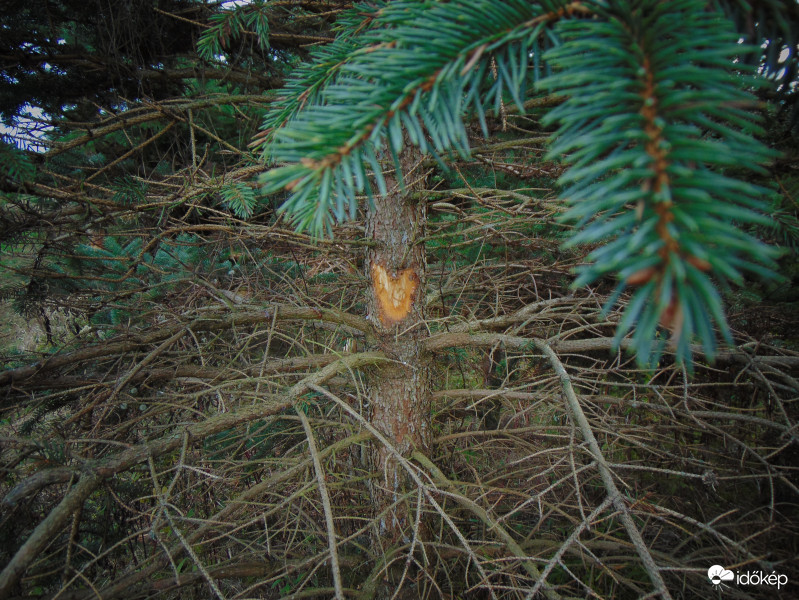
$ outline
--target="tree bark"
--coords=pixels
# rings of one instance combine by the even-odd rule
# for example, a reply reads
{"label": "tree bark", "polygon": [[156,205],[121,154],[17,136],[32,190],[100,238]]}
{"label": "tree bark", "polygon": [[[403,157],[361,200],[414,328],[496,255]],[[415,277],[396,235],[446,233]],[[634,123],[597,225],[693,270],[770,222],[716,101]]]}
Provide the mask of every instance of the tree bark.
{"label": "tree bark", "polygon": [[[378,428],[402,455],[409,456],[415,448],[425,452],[431,440],[430,413],[430,391],[428,353],[421,342],[426,335],[424,301],[426,261],[424,243],[416,243],[425,234],[426,208],[424,201],[412,199],[424,185],[420,154],[415,147],[406,146],[399,156],[404,186],[399,183],[397,173],[386,173],[387,196],[374,198],[367,211],[366,222],[366,236],[377,243],[366,250],[365,271],[371,283],[368,298],[368,317],[376,328],[378,346],[393,362],[374,370],[368,380],[369,421]],[[380,519],[377,534],[381,544],[393,545],[410,536],[408,508],[402,501],[392,508],[407,488],[408,476],[385,447],[376,444],[370,454],[370,466],[378,475],[372,488],[374,506],[378,514],[389,509]]]}

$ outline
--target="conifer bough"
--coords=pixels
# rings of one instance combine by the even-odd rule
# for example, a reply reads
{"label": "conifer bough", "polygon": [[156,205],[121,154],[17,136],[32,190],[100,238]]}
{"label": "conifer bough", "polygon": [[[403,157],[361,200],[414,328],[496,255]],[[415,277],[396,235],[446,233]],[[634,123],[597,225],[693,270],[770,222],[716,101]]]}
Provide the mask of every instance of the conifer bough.
{"label": "conifer bough", "polygon": [[406,140],[440,160],[448,152],[469,155],[465,118],[474,114],[487,134],[486,110],[497,109],[506,97],[520,106],[531,93],[549,91],[567,96],[567,101],[547,114],[544,123],[557,124],[549,154],[571,165],[560,181],[568,208],[563,218],[576,223],[575,233],[566,245],[599,244],[573,284],[580,287],[608,275],[619,280],[607,311],[627,288],[634,290],[617,328],[617,343],[633,329],[633,346],[642,365],[656,362],[670,335],[679,360],[691,361],[691,341],[697,338],[708,358],[716,353],[716,327],[727,340],[731,339],[717,287],[741,282],[745,271],[770,278],[777,253],[747,232],[747,226],[766,222],[761,201],[769,192],[742,179],[751,170],[762,173],[773,154],[753,136],[760,134],[753,97],[745,90],[756,82],[737,59],[747,51],[727,20],[701,0],[613,0],[588,2],[464,0],[451,2],[396,1],[352,12],[331,48],[318,52],[287,86],[284,98],[265,123],[264,150],[266,159],[282,165],[263,174],[264,193],[290,192],[281,209],[300,228],[321,236],[336,221],[355,215],[358,194],[387,193],[380,160],[389,155],[394,163]]}

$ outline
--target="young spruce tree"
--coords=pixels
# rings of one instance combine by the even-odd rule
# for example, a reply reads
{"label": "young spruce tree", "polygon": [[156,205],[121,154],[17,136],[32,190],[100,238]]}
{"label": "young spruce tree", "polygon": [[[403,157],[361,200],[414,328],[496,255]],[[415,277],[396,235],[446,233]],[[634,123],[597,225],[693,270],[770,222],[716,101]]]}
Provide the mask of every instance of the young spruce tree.
{"label": "young spruce tree", "polygon": [[[769,277],[776,253],[751,235],[747,226],[767,222],[760,202],[769,192],[746,181],[746,170],[761,172],[773,155],[760,141],[750,73],[740,58],[751,52],[725,18],[702,0],[486,1],[399,1],[358,7],[342,25],[337,41],[318,52],[287,85],[284,101],[268,118],[262,136],[265,159],[278,166],[262,176],[264,193],[289,192],[281,209],[299,228],[323,237],[334,223],[355,215],[361,194],[366,194],[366,232],[372,243],[363,266],[370,285],[369,316],[380,334],[375,344],[393,360],[370,389],[371,423],[385,433],[400,455],[424,446],[430,422],[426,359],[417,341],[423,328],[425,207],[419,188],[425,169],[417,153],[427,154],[445,167],[450,155],[468,156],[467,126],[475,119],[487,135],[486,114],[510,102],[523,112],[526,101],[555,93],[565,100],[544,119],[555,126],[548,155],[570,165],[560,180],[565,220],[575,226],[567,245],[592,244],[595,248],[573,282],[577,288],[607,277],[617,282],[606,312],[625,291],[631,295],[617,328],[615,343],[633,351],[641,365],[655,364],[668,343],[690,367],[695,342],[710,361],[717,351],[717,333],[731,341],[718,289],[742,281],[746,273]],[[396,503],[403,484],[398,468],[388,469],[383,459],[380,511]],[[653,569],[657,587],[664,585]]]}

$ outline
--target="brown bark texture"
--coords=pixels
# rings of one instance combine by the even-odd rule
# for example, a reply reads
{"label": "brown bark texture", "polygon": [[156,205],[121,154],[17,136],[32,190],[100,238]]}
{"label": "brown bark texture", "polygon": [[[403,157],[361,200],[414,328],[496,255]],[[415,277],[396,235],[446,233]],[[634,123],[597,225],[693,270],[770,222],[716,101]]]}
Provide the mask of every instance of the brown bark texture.
{"label": "brown bark texture", "polygon": [[[368,316],[378,332],[377,346],[392,361],[374,370],[369,379],[368,399],[370,422],[381,430],[399,453],[408,457],[415,447],[424,451],[430,444],[430,394],[428,358],[422,342],[427,333],[425,325],[424,296],[426,263],[424,245],[418,242],[425,233],[426,209],[417,192],[424,188],[424,177],[421,171],[421,156],[417,149],[406,146],[399,158],[403,181],[394,173],[385,173],[388,194],[373,199],[367,212],[366,223],[367,238],[377,243],[366,252],[365,271],[371,283],[367,302]],[[384,543],[396,542],[407,535],[408,515],[404,503],[399,501],[407,481],[407,475],[387,448],[377,445],[371,453],[370,466],[379,475],[372,488],[377,512],[388,511],[380,521],[380,535]]]}

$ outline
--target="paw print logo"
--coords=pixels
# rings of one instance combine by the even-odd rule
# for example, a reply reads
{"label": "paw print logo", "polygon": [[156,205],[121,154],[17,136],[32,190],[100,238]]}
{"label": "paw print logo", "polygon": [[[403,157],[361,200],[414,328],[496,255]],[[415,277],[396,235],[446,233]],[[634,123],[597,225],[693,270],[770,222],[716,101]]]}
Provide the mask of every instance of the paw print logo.
{"label": "paw print logo", "polygon": [[726,569],[720,565],[713,565],[708,570],[708,577],[713,585],[719,586],[724,581],[730,581],[734,579],[734,575],[732,571]]}

